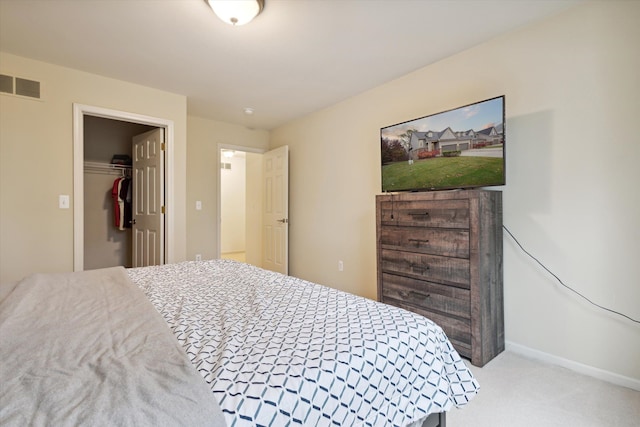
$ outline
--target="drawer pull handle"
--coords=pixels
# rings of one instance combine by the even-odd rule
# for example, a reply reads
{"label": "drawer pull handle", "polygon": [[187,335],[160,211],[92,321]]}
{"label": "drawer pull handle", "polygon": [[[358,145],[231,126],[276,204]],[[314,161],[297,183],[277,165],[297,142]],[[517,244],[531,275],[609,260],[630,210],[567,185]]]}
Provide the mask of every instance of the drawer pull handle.
{"label": "drawer pull handle", "polygon": [[413,298],[426,299],[430,298],[431,295],[429,294],[425,294],[413,291],[409,291],[409,296]]}
{"label": "drawer pull handle", "polygon": [[417,265],[411,264],[410,267],[413,272],[423,273],[425,270],[429,270],[431,268],[427,265]]}
{"label": "drawer pull handle", "polygon": [[424,213],[417,212],[413,213],[411,213],[411,216],[429,216],[429,212],[428,211]]}
{"label": "drawer pull handle", "polygon": [[420,244],[428,244],[429,242],[429,240],[427,239],[409,239],[407,240],[411,243],[416,243],[416,246],[420,246]]}

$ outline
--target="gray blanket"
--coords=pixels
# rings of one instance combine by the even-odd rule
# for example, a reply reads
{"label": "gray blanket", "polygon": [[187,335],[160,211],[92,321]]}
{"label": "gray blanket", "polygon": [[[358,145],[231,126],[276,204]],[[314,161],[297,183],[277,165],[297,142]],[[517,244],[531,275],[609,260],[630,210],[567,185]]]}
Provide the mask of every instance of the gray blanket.
{"label": "gray blanket", "polygon": [[201,376],[195,370],[164,321],[139,289],[130,282],[123,268],[111,268],[70,274],[34,275],[18,283],[0,302],[0,425],[65,426],[69,425],[166,426],[180,425],[197,426],[224,426],[224,420],[218,404]]}

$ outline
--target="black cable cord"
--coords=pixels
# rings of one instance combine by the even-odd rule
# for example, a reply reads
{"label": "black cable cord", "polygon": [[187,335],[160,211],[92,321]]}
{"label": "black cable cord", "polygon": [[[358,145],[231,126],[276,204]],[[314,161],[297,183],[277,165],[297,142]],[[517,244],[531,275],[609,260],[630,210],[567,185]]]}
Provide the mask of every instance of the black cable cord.
{"label": "black cable cord", "polygon": [[526,250],[509,230],[506,226],[502,225],[504,229],[521,249],[521,250],[535,261],[546,271],[550,274],[563,286],[567,289],[576,294],[587,301],[591,304],[601,309],[615,314],[626,318],[636,323],[640,323],[640,321],[632,318],[627,315],[608,308],[600,305],[592,301],[588,298],[579,292],[564,283],[557,275],[552,272],[543,264],[539,260]]}
{"label": "black cable cord", "polygon": [[394,219],[394,196],[395,195],[391,194],[391,214],[390,218],[393,219]]}

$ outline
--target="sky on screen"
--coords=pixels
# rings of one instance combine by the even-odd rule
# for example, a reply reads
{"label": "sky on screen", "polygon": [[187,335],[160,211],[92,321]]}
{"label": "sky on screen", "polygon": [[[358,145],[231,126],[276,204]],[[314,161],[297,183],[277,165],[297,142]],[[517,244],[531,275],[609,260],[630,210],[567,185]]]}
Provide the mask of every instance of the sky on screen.
{"label": "sky on screen", "polygon": [[448,111],[432,115],[396,125],[391,126],[381,129],[381,137],[391,139],[397,139],[409,129],[414,129],[421,132],[428,131],[434,131],[439,132],[449,127],[454,131],[466,131],[471,129],[478,131],[491,126],[497,126],[502,124],[503,116],[503,98],[500,97]]}

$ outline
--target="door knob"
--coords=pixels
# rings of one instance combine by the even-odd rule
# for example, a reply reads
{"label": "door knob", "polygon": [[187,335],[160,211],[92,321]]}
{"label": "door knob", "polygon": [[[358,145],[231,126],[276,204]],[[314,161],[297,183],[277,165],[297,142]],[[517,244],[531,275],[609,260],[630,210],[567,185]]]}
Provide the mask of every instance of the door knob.
{"label": "door knob", "polygon": [[277,222],[284,223],[288,223],[288,219],[285,218],[277,220]]}

